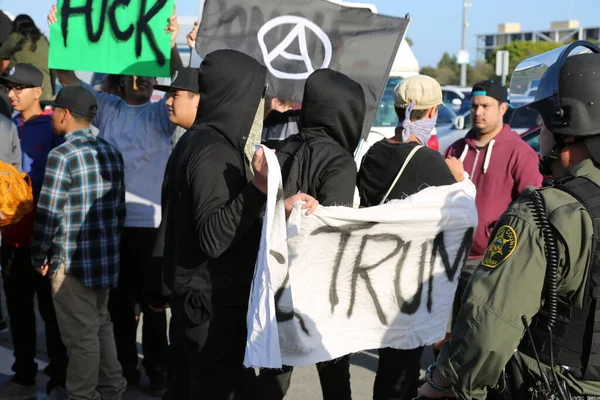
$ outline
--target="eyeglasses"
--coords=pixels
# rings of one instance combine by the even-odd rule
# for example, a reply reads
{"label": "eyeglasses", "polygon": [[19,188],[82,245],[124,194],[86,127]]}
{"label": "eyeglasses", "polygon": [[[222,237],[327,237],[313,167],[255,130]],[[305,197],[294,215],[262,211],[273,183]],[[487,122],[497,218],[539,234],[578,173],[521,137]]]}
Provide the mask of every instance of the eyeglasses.
{"label": "eyeglasses", "polygon": [[33,88],[35,86],[27,85],[5,85],[4,88],[5,92],[8,94],[11,90],[15,92],[15,94],[19,94],[25,89],[29,88]]}

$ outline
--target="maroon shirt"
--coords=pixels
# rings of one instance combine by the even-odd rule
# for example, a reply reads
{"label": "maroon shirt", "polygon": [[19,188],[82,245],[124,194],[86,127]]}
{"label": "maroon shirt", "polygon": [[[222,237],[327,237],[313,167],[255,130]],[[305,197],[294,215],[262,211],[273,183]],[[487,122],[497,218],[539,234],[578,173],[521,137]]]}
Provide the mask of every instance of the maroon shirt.
{"label": "maroon shirt", "polygon": [[477,188],[476,203],[478,214],[478,224],[469,258],[474,259],[483,257],[487,248],[491,233],[500,217],[513,201],[519,197],[524,188],[529,186],[540,187],[542,183],[542,176],[539,171],[539,158],[533,149],[515,132],[508,125],[504,125],[502,131],[484,148],[478,149],[474,142],[475,132],[471,129],[464,138],[457,141],[446,150],[446,157],[451,156],[459,158],[463,162],[464,168]]}

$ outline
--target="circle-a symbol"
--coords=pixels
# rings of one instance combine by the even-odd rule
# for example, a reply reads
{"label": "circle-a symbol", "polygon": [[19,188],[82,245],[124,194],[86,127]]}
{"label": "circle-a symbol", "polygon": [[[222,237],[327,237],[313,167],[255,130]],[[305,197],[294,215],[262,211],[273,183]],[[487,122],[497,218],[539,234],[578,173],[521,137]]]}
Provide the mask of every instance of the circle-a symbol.
{"label": "circle-a symbol", "polygon": [[177,79],[178,75],[178,71],[175,71],[172,76],[171,79],[171,83],[172,83]]}
{"label": "circle-a symbol", "polygon": [[[324,59],[322,63],[318,68],[327,68],[331,62],[332,54],[332,44],[327,34],[317,25],[308,19],[296,16],[288,15],[284,15],[268,21],[259,29],[257,36],[265,64],[271,74],[276,77],[282,79],[304,80],[315,70],[307,46],[306,29],[310,30],[315,34],[322,44],[324,52]],[[264,40],[266,34],[271,30],[281,25],[289,25],[287,24],[295,25],[283,40],[271,51],[268,50]],[[289,73],[275,69],[272,65],[272,61],[280,56],[288,60],[303,61],[308,72],[298,73]],[[297,37],[300,54],[292,54],[286,51]]]}
{"label": "circle-a symbol", "polygon": [[13,75],[15,72],[16,71],[14,66],[10,69],[9,74],[9,75]]}

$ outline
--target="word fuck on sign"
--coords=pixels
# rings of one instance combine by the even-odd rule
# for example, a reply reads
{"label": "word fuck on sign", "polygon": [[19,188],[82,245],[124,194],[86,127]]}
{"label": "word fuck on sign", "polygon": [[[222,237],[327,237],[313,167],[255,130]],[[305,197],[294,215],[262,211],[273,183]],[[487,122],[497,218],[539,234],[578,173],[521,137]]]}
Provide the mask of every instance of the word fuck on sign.
{"label": "word fuck on sign", "polygon": [[148,76],[170,77],[169,65],[170,57],[170,34],[164,30],[173,11],[173,0],[58,0],[58,23],[51,25],[50,68]]}

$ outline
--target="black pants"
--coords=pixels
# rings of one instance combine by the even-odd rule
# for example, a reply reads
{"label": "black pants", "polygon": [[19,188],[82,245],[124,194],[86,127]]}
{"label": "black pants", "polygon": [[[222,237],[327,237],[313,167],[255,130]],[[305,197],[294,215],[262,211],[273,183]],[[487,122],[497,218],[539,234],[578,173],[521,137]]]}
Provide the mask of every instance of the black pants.
{"label": "black pants", "polygon": [[374,384],[373,397],[374,400],[410,400],[417,397],[417,390],[419,386],[420,362],[424,347],[420,347],[412,350],[401,350],[389,348],[378,349],[379,357],[378,367]]}
{"label": "black pants", "polygon": [[[316,364],[324,400],[351,400],[350,367],[349,360],[349,356],[344,356],[337,359]],[[289,388],[293,371],[293,367],[285,366],[281,369],[261,369],[257,384],[258,399],[277,400],[283,399]]]}
{"label": "black pants", "polygon": [[479,264],[481,260],[479,259],[469,259],[463,267],[461,273],[458,284],[453,304],[451,326],[453,327],[459,312],[462,305],[462,298],[467,287],[474,272],[476,268]]}
{"label": "black pants", "polygon": [[151,254],[158,229],[150,228],[125,228],[122,234],[120,274],[117,288],[111,290],[108,307],[113,325],[115,339],[119,361],[123,369],[123,374],[129,382],[139,380],[136,334],[137,329],[136,310],[137,304],[143,316],[142,339],[142,347],[144,358],[143,364],[147,374],[152,380],[153,374],[164,372],[167,366],[167,321],[165,312],[155,312],[150,309],[148,301],[144,294],[144,285],[146,270],[152,268],[153,259]]}
{"label": "black pants", "polygon": [[66,349],[61,339],[52,298],[49,276],[42,276],[34,270],[30,260],[30,250],[26,248],[19,248],[3,245],[1,249],[2,274],[15,358],[12,370],[16,373],[12,380],[23,385],[34,385],[38,367],[35,361],[37,351],[36,328],[36,320],[33,296],[37,296],[38,308],[45,325],[46,344],[49,360],[49,364],[45,371],[50,378],[49,389],[55,386],[64,386],[68,361]]}
{"label": "black pants", "polygon": [[255,399],[255,370],[243,368],[246,340],[246,323],[247,309],[243,307],[213,307],[211,320],[201,325],[195,325],[188,320],[181,301],[177,299],[172,299],[171,306],[172,314],[170,336],[171,340],[170,355],[172,362],[169,367],[169,385],[167,398],[175,400],[226,400]]}
{"label": "black pants", "polygon": [[[475,270],[481,261],[481,259],[469,259],[463,267],[459,280],[453,303],[451,319],[451,327],[453,328],[459,313],[460,309],[462,305],[462,298],[466,289]],[[434,358],[437,359],[441,350],[434,350]]]}
{"label": "black pants", "polygon": [[180,399],[185,400],[189,399],[191,386],[190,380],[191,376],[191,367],[188,356],[186,353],[186,348],[182,304],[175,301],[171,301],[171,316],[169,330],[168,366],[167,371],[167,391],[163,397],[163,400],[176,400]]}
{"label": "black pants", "polygon": [[1,301],[0,303],[0,322],[4,320],[5,319],[3,309]]}

